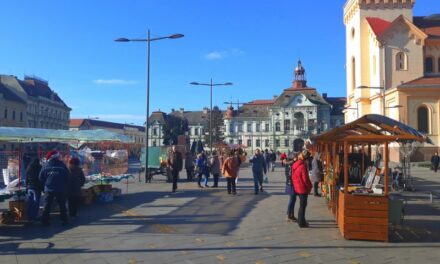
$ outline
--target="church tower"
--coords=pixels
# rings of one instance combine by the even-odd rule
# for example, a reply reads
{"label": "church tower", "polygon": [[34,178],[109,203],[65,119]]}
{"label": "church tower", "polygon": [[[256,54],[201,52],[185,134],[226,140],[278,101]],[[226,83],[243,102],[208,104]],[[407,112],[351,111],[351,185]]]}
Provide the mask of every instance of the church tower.
{"label": "church tower", "polygon": [[[344,9],[344,22],[346,29],[346,77],[347,104],[348,108],[353,110],[346,112],[346,122],[353,121],[357,116],[361,116],[372,111],[372,108],[383,109],[379,100],[377,105],[372,105],[370,99],[381,91],[369,89],[356,89],[361,86],[370,87],[381,87],[386,86],[385,80],[388,75],[385,69],[385,58],[383,44],[375,38],[379,32],[383,32],[389,26],[390,22],[402,17],[411,23],[413,20],[413,6],[416,0],[347,0]],[[374,21],[374,29],[370,26]]]}

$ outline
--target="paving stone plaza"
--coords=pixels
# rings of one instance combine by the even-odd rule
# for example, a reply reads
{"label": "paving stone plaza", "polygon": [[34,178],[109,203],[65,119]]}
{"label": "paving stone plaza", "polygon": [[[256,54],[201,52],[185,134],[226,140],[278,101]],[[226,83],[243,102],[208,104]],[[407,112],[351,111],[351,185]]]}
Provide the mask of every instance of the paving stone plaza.
{"label": "paving stone plaza", "polygon": [[120,183],[124,195],[109,203],[97,203],[81,208],[78,219],[70,219],[69,227],[62,227],[57,213],[53,214],[51,227],[17,225],[13,226],[0,226],[0,263],[140,263],[350,263],[440,263],[440,201],[439,197],[440,175],[423,168],[414,168],[416,192],[403,194],[407,202],[403,226],[392,228],[390,242],[347,241],[342,238],[332,215],[328,210],[324,198],[310,196],[307,213],[310,228],[300,229],[296,224],[285,221],[285,212],[288,197],[284,193],[284,180],[283,169],[279,167],[269,175],[270,181],[263,194],[254,195],[250,169],[244,166],[240,172],[237,196],[228,195],[222,180],[218,189],[208,188],[199,189],[196,182],[180,182],[177,193],[171,194],[171,185],[161,176],[156,176],[152,183],[146,184],[133,180],[128,185]]}

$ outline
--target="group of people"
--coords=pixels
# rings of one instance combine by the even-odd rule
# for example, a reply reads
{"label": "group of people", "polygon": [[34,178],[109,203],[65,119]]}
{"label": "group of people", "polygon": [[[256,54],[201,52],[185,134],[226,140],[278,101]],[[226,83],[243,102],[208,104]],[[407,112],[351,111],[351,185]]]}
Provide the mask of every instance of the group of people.
{"label": "group of people", "polygon": [[[171,172],[173,185],[172,192],[177,191],[177,184],[179,173],[183,168],[184,164],[187,176],[187,181],[193,181],[196,177],[199,188],[217,188],[221,175],[225,176],[227,183],[227,189],[229,194],[236,195],[236,186],[239,173],[239,169],[242,163],[246,158],[247,153],[242,153],[238,150],[231,149],[219,155],[217,151],[213,151],[211,156],[204,152],[198,153],[195,158],[191,153],[186,153],[185,161],[183,162],[182,154],[177,150],[176,146],[172,146],[167,162]],[[266,150],[262,151],[256,148],[255,154],[248,160],[251,164],[254,183],[254,188],[255,194],[263,191],[264,174],[265,176],[270,168],[274,170],[275,166],[276,156],[275,152]],[[213,185],[209,187],[208,183],[211,173],[213,177]]]}
{"label": "group of people", "polygon": [[[46,162],[41,166],[40,159],[36,158],[29,164],[26,173],[26,185],[28,202],[27,205],[28,220],[31,222],[40,221],[45,226],[50,225],[50,214],[54,200],[54,198],[59,206],[62,224],[64,227],[68,223],[66,203],[67,203],[70,217],[77,217],[77,210],[81,195],[81,188],[85,182],[85,177],[80,165],[80,160],[73,156],[69,161],[67,167],[60,157],[60,153],[56,151],[49,151],[46,156]],[[39,215],[40,199],[44,191],[44,208],[41,218]]]}
{"label": "group of people", "polygon": [[[308,196],[311,192],[313,187],[314,196],[320,196],[318,189],[319,189],[319,184],[323,179],[323,166],[320,157],[320,153],[316,152],[313,158],[308,150],[304,150],[299,153],[293,153],[289,156],[285,155],[280,156],[282,163],[285,168],[286,184],[285,192],[289,195],[289,200],[287,208],[287,221],[297,222],[300,228],[310,227],[305,218]],[[296,218],[294,212],[297,196],[300,201],[300,205]],[[310,176],[309,175],[309,170],[311,171]]]}

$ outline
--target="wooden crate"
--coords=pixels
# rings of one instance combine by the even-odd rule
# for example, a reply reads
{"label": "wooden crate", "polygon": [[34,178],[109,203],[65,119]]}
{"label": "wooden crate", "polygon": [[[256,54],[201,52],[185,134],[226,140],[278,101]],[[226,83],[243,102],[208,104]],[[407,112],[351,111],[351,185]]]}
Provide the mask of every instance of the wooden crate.
{"label": "wooden crate", "polygon": [[380,241],[389,241],[388,220],[388,212],[389,204],[388,197],[382,196],[371,196],[343,194],[342,190],[339,194],[338,221],[338,226],[344,238],[349,239]]}

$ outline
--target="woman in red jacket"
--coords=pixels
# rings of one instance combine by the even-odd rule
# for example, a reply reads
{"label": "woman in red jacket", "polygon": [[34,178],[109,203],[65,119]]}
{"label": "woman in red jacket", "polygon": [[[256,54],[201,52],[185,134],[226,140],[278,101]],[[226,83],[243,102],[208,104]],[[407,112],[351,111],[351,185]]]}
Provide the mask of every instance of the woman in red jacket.
{"label": "woman in red jacket", "polygon": [[299,207],[297,223],[301,228],[309,226],[305,219],[305,214],[307,203],[308,194],[309,194],[312,188],[312,184],[309,179],[307,166],[305,162],[310,155],[309,151],[305,150],[300,153],[298,157],[298,161],[293,164],[292,169],[292,181],[294,186],[295,192],[299,197],[300,201],[300,207]]}

